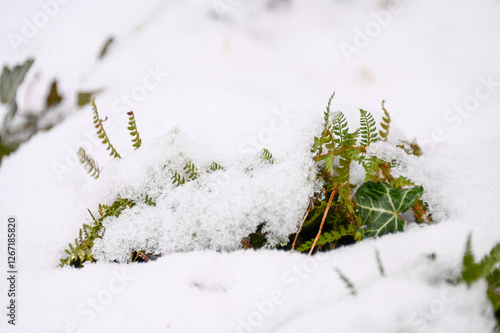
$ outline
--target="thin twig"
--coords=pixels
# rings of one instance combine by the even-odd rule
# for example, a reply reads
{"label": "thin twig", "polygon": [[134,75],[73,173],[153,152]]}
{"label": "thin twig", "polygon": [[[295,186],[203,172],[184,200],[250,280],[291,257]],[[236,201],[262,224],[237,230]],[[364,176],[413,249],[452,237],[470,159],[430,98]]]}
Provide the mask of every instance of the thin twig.
{"label": "thin twig", "polygon": [[299,233],[300,233],[305,222],[307,218],[309,213],[313,206],[313,204],[312,202],[309,206],[309,207],[299,228],[299,229],[296,234],[292,245],[291,251],[294,251],[297,239],[298,239]]}
{"label": "thin twig", "polygon": [[309,255],[311,255],[318,240],[321,234],[326,218],[327,215],[331,205],[332,200],[336,193],[336,190],[334,189],[330,197],[326,208],[324,213],[320,227],[309,253]]}
{"label": "thin twig", "polygon": [[313,197],[310,198],[311,200],[309,207],[302,222],[298,231],[296,234],[294,241],[292,245],[291,251],[293,251],[295,248],[296,242],[298,238],[298,236],[301,231],[310,211],[310,210],[314,208],[314,203],[325,190],[324,187],[317,196],[313,198]]}

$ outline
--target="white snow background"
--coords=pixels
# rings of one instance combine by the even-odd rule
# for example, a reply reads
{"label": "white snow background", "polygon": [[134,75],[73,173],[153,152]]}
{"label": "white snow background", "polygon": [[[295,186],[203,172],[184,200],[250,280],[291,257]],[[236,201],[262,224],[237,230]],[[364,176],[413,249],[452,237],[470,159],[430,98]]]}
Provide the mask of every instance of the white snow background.
{"label": "white snow background", "polygon": [[[358,0],[220,1],[1,1],[0,6],[0,64],[13,66],[32,56],[36,59],[17,95],[20,109],[41,110],[50,82],[56,77],[64,102],[58,107],[68,118],[48,132],[39,132],[0,165],[0,250],[1,332],[349,332],[491,332],[496,324],[481,282],[470,288],[445,282],[459,275],[467,235],[473,231],[473,248],[479,259],[500,240],[497,206],[500,196],[498,175],[500,104],[500,2],[496,0],[403,0],[398,2]],[[307,151],[331,92],[336,91],[333,109],[343,111],[355,128],[361,107],[380,119],[382,98],[392,117],[391,141],[417,138],[426,155],[408,163],[407,174],[423,185],[438,223],[363,242],[312,257],[278,251],[224,251],[235,248],[233,231],[246,227],[231,215],[249,213],[256,206],[275,220],[276,239],[288,233],[300,220],[314,187],[305,186],[310,164]],[[179,207],[194,207],[186,217],[185,230],[173,230],[179,243],[163,244],[165,251],[194,250],[181,253],[170,253],[149,264],[114,264],[101,261],[78,269],[58,267],[59,260],[83,223],[89,223],[88,208],[94,211],[98,202],[111,202],[118,191],[129,193],[158,185],[146,183],[162,153],[175,155],[175,149],[187,151],[202,164],[217,159],[233,170],[228,183],[213,200],[214,206],[187,200],[189,193],[178,193]],[[6,235],[7,216],[18,218],[18,316],[15,328],[7,324]],[[103,89],[95,100],[112,142],[125,159],[114,162],[94,136],[91,107],[76,108],[76,92]],[[216,232],[205,240],[209,251],[188,243],[192,219],[200,220],[202,230],[211,230],[212,222],[221,219],[219,239]],[[73,154],[82,144],[105,169],[97,182],[88,176]],[[125,113],[132,108],[145,146],[134,152],[130,142]],[[278,161],[271,169],[255,161],[261,145],[269,149]],[[337,267],[356,285],[357,295],[353,297],[335,272]],[[245,180],[240,167],[254,164],[257,182]],[[116,39],[102,61],[96,58],[106,39],[112,36]],[[137,221],[153,224],[149,215],[136,214],[127,220],[138,230]],[[378,248],[387,276],[379,275],[374,252]],[[258,211],[247,227],[251,229],[262,216]],[[179,145],[168,146],[172,135],[179,137]],[[25,39],[12,43],[14,34]],[[432,252],[437,260],[427,259]]]}

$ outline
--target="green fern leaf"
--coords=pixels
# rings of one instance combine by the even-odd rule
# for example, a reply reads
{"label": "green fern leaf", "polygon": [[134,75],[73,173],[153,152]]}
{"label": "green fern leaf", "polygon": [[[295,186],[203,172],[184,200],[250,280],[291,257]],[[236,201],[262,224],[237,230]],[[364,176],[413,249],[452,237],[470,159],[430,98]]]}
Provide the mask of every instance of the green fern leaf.
{"label": "green fern leaf", "polygon": [[264,148],[261,153],[261,158],[262,160],[267,162],[271,164],[275,163],[274,162],[274,158],[270,151],[268,149]]}
{"label": "green fern leaf", "polygon": [[334,114],[333,119],[333,131],[335,135],[335,139],[334,140],[336,144],[342,147],[348,146],[345,141],[346,141],[348,134],[349,131],[348,124],[347,120],[342,112],[339,111]]}
{"label": "green fern leaf", "polygon": [[97,134],[100,139],[102,139],[102,143],[106,145],[107,143],[107,147],[106,150],[110,150],[110,156],[114,157],[115,158],[122,158],[111,143],[109,139],[102,123],[103,121],[100,119],[95,102],[95,98],[94,97],[92,101],[93,117],[93,121],[94,125],[97,130]]}
{"label": "green fern leaf", "polygon": [[381,130],[379,130],[380,140],[383,141],[387,141],[389,132],[389,128],[391,120],[390,116],[388,112],[385,107],[385,100],[383,100],[382,103],[382,110],[384,111],[384,115],[380,124],[381,128]]}
{"label": "green fern leaf", "polygon": [[365,147],[370,145],[370,143],[376,142],[378,138],[376,124],[372,114],[364,110],[360,109],[360,138],[361,136],[360,144]]}
{"label": "green fern leaf", "polygon": [[176,171],[175,171],[173,176],[172,177],[172,183],[177,186],[179,186],[183,184],[185,184],[186,181],[183,175],[181,178],[181,175]]}
{"label": "green fern leaf", "polygon": [[[353,236],[355,233],[355,228],[351,223],[347,229],[342,226],[340,227],[339,231],[335,231],[323,232],[317,241],[316,246],[323,246],[329,244],[335,247],[335,242],[341,238],[347,236]],[[303,243],[298,247],[297,246],[297,251],[302,252],[309,251],[312,246],[314,242],[314,238],[310,240]]]}
{"label": "green fern leaf", "polygon": [[129,115],[129,127],[127,127],[131,136],[133,137],[132,141],[133,143],[133,147],[136,149],[140,148],[142,144],[142,141],[139,135],[133,111],[131,111],[126,114]]}
{"label": "green fern leaf", "polygon": [[80,147],[77,153],[78,156],[81,164],[85,167],[84,168],[90,175],[91,176],[96,179],[99,177],[100,173],[101,170],[99,166],[91,156],[87,154],[85,150],[84,149]]}
{"label": "green fern leaf", "polygon": [[222,170],[224,169],[221,165],[215,162],[214,162],[210,165],[210,169],[213,173],[213,171]]}
{"label": "green fern leaf", "polygon": [[329,128],[330,120],[330,115],[331,111],[330,109],[331,103],[335,95],[335,92],[333,92],[329,99],[326,107],[326,111],[324,113],[324,129],[326,132]]}
{"label": "green fern leaf", "polygon": [[198,178],[198,172],[196,166],[190,160],[189,163],[188,161],[184,167],[184,170],[189,180],[194,180]]}

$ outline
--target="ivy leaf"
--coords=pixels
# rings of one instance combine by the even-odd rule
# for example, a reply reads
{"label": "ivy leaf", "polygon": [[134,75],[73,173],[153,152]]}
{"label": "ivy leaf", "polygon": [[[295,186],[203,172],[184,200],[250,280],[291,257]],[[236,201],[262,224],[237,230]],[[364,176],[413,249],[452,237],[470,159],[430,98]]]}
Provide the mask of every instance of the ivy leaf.
{"label": "ivy leaf", "polygon": [[396,189],[386,182],[380,181],[375,182],[369,181],[363,184],[357,191],[355,196],[358,205],[362,223],[368,227],[364,236],[373,237],[379,236],[386,233],[400,231],[403,229],[404,221],[399,214],[409,210],[423,194],[423,186],[406,189]]}

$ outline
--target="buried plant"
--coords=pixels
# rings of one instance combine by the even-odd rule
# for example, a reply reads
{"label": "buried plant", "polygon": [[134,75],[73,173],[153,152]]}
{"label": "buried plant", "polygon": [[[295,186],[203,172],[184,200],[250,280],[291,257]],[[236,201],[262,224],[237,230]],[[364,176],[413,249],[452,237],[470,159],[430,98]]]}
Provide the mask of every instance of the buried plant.
{"label": "buried plant", "polygon": [[466,244],[460,281],[465,282],[468,287],[477,282],[484,279],[487,284],[486,294],[492,306],[497,323],[497,331],[500,330],[500,296],[499,292],[500,286],[500,270],[498,266],[500,262],[500,243],[496,244],[491,250],[489,254],[484,256],[479,262],[476,262],[475,257],[472,251],[472,235],[469,235]]}
{"label": "buried plant", "polygon": [[[265,218],[260,223],[253,233],[241,235],[241,247],[246,248],[275,248],[305,252],[324,251],[332,249],[339,245],[352,243],[365,237],[372,237],[403,230],[405,222],[401,215],[412,208],[417,222],[430,222],[431,218],[427,213],[427,205],[420,200],[424,190],[407,178],[394,176],[391,169],[399,163],[395,161],[386,161],[367,151],[369,147],[380,141],[386,141],[389,131],[390,117],[382,104],[385,115],[381,124],[382,130],[378,132],[373,116],[368,111],[360,110],[360,128],[350,132],[345,116],[342,112],[330,113],[332,95],[326,109],[321,135],[315,138],[311,151],[312,162],[316,167],[316,180],[309,178],[309,182],[319,181],[323,186],[311,199],[306,213],[297,231],[278,244],[269,241],[269,235]],[[129,209],[140,203],[155,210],[157,198],[145,189],[140,198],[121,197],[118,192],[114,202],[110,206],[99,205],[100,218],[92,216],[93,224],[84,224],[79,236],[66,252],[67,256],[61,260],[61,266],[68,265],[81,268],[84,263],[96,261],[93,254],[94,241],[103,242],[106,225],[107,218],[113,216],[118,217],[125,209]],[[162,173],[168,176],[175,189],[193,181],[197,190],[203,190],[204,179],[217,171],[223,173],[227,170],[219,163],[213,162],[204,166],[196,165],[183,151],[174,167],[169,161],[160,168]],[[93,120],[98,136],[109,151],[111,157],[120,159],[121,157],[110,141],[93,100]],[[134,248],[128,247],[128,262],[147,261],[163,254],[152,247],[138,245]],[[102,170],[94,159],[82,149],[79,153],[80,159],[88,173],[94,178],[98,178]],[[129,129],[134,149],[140,149],[142,143],[133,112],[129,111]],[[266,148],[260,153],[260,163],[270,168],[280,162]],[[353,181],[352,171],[355,166],[364,170],[364,175],[362,181]],[[404,143],[400,146],[409,154],[417,150]],[[254,166],[250,165],[244,171],[251,179]],[[196,230],[193,234],[185,236],[192,239],[202,234]],[[101,207],[116,207],[109,212]]]}
{"label": "buried plant", "polygon": [[[317,177],[323,182],[323,188],[311,200],[309,208],[297,233],[289,237],[293,242],[283,248],[312,253],[317,249],[324,251],[334,248],[338,245],[349,244],[366,237],[374,237],[393,232],[402,231],[406,223],[400,214],[412,209],[417,222],[432,222],[431,218],[427,211],[427,205],[420,199],[423,193],[423,188],[404,176],[394,177],[390,169],[397,165],[398,161],[387,161],[367,153],[367,148],[378,141],[386,141],[389,131],[390,117],[382,101],[382,107],[385,114],[380,125],[382,129],[378,133],[373,115],[364,110],[360,110],[360,128],[351,132],[344,114],[340,112],[332,113],[330,108],[333,95],[329,99],[324,116],[323,130],[320,136],[316,137],[312,149],[317,167]],[[365,170],[365,178],[363,184],[355,184],[351,182],[352,167],[357,164]],[[400,147],[410,154],[419,150],[415,143],[411,149],[404,141]]]}

